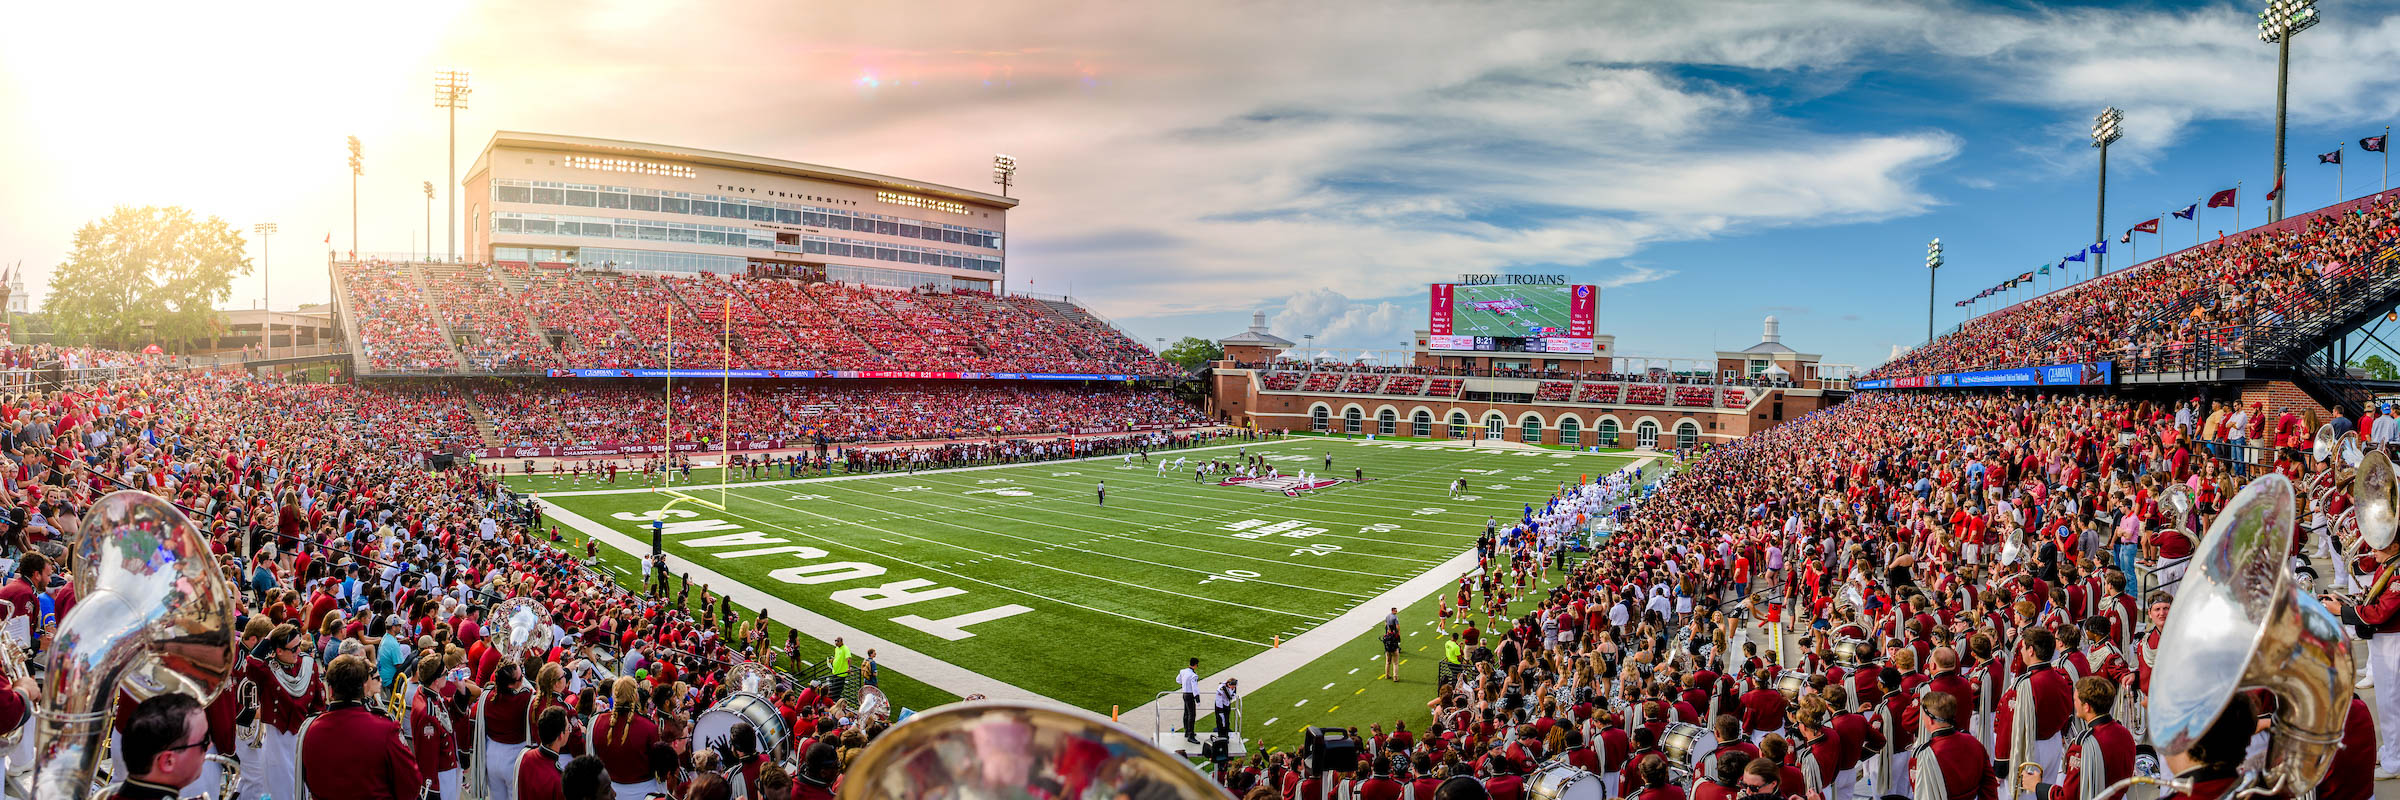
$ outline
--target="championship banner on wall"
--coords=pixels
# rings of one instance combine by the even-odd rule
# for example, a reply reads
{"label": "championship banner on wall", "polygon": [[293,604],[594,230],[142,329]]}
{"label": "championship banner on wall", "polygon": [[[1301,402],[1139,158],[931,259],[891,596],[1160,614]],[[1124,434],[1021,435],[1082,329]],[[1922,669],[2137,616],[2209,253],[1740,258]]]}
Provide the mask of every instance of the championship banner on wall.
{"label": "championship banner on wall", "polygon": [[1429,333],[1435,336],[1452,336],[1452,314],[1451,310],[1454,287],[1450,284],[1432,284],[1431,315],[1429,325]]}

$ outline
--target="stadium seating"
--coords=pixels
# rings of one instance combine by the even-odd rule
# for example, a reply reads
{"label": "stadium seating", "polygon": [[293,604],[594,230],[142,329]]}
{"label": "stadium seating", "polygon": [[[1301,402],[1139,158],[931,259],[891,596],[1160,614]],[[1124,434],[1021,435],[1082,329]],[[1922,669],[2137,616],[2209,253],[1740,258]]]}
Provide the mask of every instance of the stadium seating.
{"label": "stadium seating", "polygon": [[2158,356],[2205,345],[2209,354],[2238,355],[2264,327],[2291,323],[2321,311],[2343,281],[2382,275],[2400,266],[2374,263],[2369,256],[2400,234],[2400,202],[2388,197],[2375,201],[2293,217],[2285,222],[2217,240],[1969,320],[1961,329],[1906,353],[1869,372],[1868,378],[1933,374],[2035,364],[2114,360],[2128,361],[2132,372]]}
{"label": "stadium seating", "polygon": [[[519,373],[559,367],[596,368],[665,367],[670,356],[679,364],[723,365],[726,311],[732,315],[732,367],[748,369],[815,369],[1171,375],[1179,371],[1137,342],[1074,304],[965,291],[945,294],[744,277],[643,275],[575,269],[572,265],[504,261],[486,265],[415,265],[380,262],[342,266],[368,372],[462,372]],[[563,347],[549,347],[543,331],[563,332]],[[444,321],[463,343],[454,348],[445,335]]]}
{"label": "stadium seating", "polygon": [[1384,387],[1383,394],[1391,395],[1416,396],[1423,394],[1427,381],[1425,377],[1413,375],[1399,375],[1390,378]]}
{"label": "stadium seating", "polygon": [[1603,383],[1585,382],[1578,387],[1574,401],[1584,403],[1617,403],[1621,394],[1621,385],[1616,383]]}
{"label": "stadium seating", "polygon": [[1575,385],[1573,381],[1541,381],[1537,385],[1534,397],[1535,401],[1550,402],[1558,402],[1570,400]]}
{"label": "stadium seating", "polygon": [[1440,398],[1457,398],[1463,392],[1464,380],[1459,378],[1436,377],[1431,380],[1426,391],[1426,396]]}
{"label": "stadium seating", "polygon": [[1339,391],[1344,393],[1373,394],[1383,385],[1385,378],[1378,374],[1352,374],[1345,378]]}
{"label": "stadium seating", "polygon": [[[736,386],[728,404],[713,385],[677,386],[674,412],[677,442],[713,441],[727,412],[734,439],[812,440],[820,435],[833,442],[957,438],[1205,423],[1198,412],[1163,390],[1003,384],[883,384],[863,382],[856,385],[794,384]],[[585,387],[542,383],[478,387],[465,393],[491,418],[496,446],[563,446],[652,441],[666,435],[667,419],[661,391],[655,388]]]}
{"label": "stadium seating", "polygon": [[1706,387],[1697,387],[1677,386],[1674,390],[1675,405],[1686,407],[1708,407],[1715,404],[1714,390]]}
{"label": "stadium seating", "polygon": [[435,373],[460,371],[459,361],[408,265],[372,261],[350,266],[343,274],[347,308],[358,335],[364,371],[390,373]]}
{"label": "stadium seating", "polygon": [[1626,404],[1662,406],[1667,404],[1667,386],[1659,384],[1637,383],[1627,385]]}
{"label": "stadium seating", "polygon": [[1310,374],[1302,386],[1302,391],[1313,392],[1329,392],[1336,391],[1340,385],[1343,377],[1341,373],[1329,371],[1318,371]]}

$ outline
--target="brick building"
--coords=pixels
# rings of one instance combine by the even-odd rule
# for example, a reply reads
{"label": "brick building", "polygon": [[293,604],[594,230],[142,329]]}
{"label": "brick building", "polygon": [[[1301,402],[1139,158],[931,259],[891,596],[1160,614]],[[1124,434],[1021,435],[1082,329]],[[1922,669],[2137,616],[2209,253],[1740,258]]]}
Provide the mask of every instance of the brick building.
{"label": "brick building", "polygon": [[1679,447],[1704,442],[1727,442],[1832,404],[1848,394],[1850,369],[1783,345],[1777,319],[1766,317],[1760,343],[1703,360],[1625,357],[1615,352],[1613,337],[1597,336],[1593,355],[1429,352],[1424,331],[1418,331],[1406,364],[1338,363],[1295,351],[1292,342],[1270,333],[1260,312],[1248,330],[1219,340],[1226,357],[1214,365],[1210,414],[1224,422],[1270,430],[1319,431],[1437,439],[1467,438],[1591,447]]}

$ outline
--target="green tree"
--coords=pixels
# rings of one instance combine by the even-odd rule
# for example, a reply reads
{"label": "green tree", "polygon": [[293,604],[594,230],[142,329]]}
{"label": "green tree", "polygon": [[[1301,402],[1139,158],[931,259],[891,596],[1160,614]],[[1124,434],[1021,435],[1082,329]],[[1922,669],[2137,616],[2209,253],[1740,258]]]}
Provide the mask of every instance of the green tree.
{"label": "green tree", "polygon": [[131,349],[154,341],[180,349],[187,339],[216,335],[222,327],[214,306],[229,298],[232,279],[250,273],[244,238],[231,226],[213,215],[202,221],[182,207],[119,207],[106,218],[84,225],[75,235],[72,251],[52,276],[44,306],[62,343],[107,345]]}
{"label": "green tree", "polygon": [[1185,336],[1160,354],[1163,359],[1190,370],[1211,361],[1222,359],[1224,355],[1223,348],[1212,341],[1195,337]]}
{"label": "green tree", "polygon": [[2395,365],[2379,354],[2369,356],[2362,361],[2352,363],[2353,366],[2363,369],[2370,378],[2377,380],[2400,380],[2400,366]]}

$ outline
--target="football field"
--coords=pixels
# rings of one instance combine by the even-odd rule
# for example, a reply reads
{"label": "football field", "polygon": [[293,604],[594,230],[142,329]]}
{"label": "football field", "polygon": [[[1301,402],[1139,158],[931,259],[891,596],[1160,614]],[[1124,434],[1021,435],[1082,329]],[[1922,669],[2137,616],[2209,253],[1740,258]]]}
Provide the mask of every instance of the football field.
{"label": "football field", "polygon": [[[1455,291],[1452,302],[1453,332],[1457,335],[1518,337],[1537,336],[1526,331],[1529,325],[1548,325],[1560,329],[1553,336],[1565,336],[1571,321],[1571,298],[1568,292],[1551,290],[1557,287],[1504,286],[1459,286]],[[1512,300],[1521,301],[1526,307],[1507,313],[1477,308],[1476,303]]]}
{"label": "football field", "polygon": [[[618,488],[559,488],[559,478],[510,479],[538,493],[572,544],[596,534],[607,554],[605,569],[632,584],[658,518],[667,552],[715,593],[732,585],[746,616],[765,605],[775,619],[825,640],[846,630],[880,641],[886,688],[901,706],[923,708],[975,690],[999,696],[1041,696],[1100,712],[1147,703],[1195,655],[1205,675],[1255,656],[1356,608],[1409,607],[1424,595],[1397,597],[1394,589],[1467,551],[1489,516],[1509,521],[1563,484],[1635,463],[1635,456],[1401,442],[1299,438],[1164,451],[1126,463],[1119,457],[947,470],[680,487],[698,503],[644,488],[627,474]],[[1304,468],[1344,482],[1300,496],[1194,480],[1192,466],[1206,457],[1234,462],[1244,450],[1264,455],[1286,475]],[[1471,488],[1453,499],[1448,486],[1463,476]],[[1161,472],[1157,464],[1179,458],[1191,463]],[[824,646],[803,644],[809,658],[823,658]]]}

